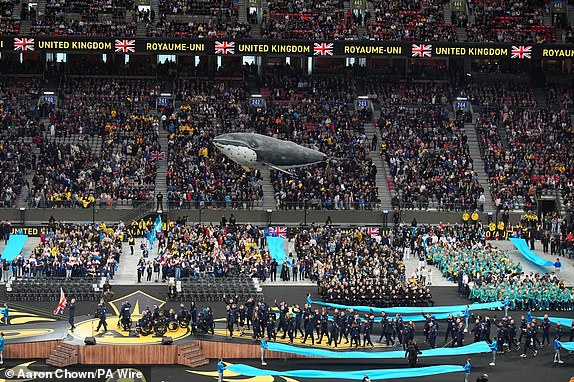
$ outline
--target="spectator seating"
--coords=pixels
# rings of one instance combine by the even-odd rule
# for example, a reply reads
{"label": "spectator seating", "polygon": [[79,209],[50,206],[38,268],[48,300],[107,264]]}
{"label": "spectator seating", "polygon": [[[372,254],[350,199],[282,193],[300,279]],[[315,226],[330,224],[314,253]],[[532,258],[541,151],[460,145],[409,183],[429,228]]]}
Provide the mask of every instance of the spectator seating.
{"label": "spectator seating", "polygon": [[412,209],[420,209],[435,208],[453,210],[475,210],[478,196],[484,191],[478,182],[469,153],[463,120],[450,121],[445,108],[430,107],[423,109],[394,109],[382,117],[377,123],[383,139],[384,149],[381,153],[388,164],[398,199],[401,208]]}
{"label": "spectator seating", "polygon": [[176,301],[216,302],[227,300],[230,297],[237,297],[241,301],[247,300],[248,298],[253,297],[258,301],[263,301],[263,294],[257,286],[252,278],[244,275],[240,275],[221,278],[205,277],[201,278],[182,280],[176,284],[177,294],[174,299]]}
{"label": "spectator seating", "polygon": [[296,236],[295,248],[299,257],[304,259],[311,279],[317,281],[320,296],[326,301],[348,305],[401,306],[425,306],[431,303],[432,296],[425,286],[417,284],[416,280],[406,281],[405,274],[405,267],[402,261],[402,248],[410,235],[408,229],[392,243],[388,237],[376,236],[372,237],[363,229],[341,229],[328,226],[301,230]]}
{"label": "spectator seating", "polygon": [[79,1],[63,0],[48,0],[45,9],[45,14],[37,18],[31,28],[31,33],[38,35],[47,35],[100,36],[135,37],[137,28],[135,20],[133,0],[121,0],[117,1],[105,0],[83,0]]}
{"label": "spectator seating", "polygon": [[61,288],[68,297],[74,296],[78,302],[93,301],[98,301],[101,295],[101,291],[98,286],[99,280],[92,277],[76,277],[72,278],[56,277],[52,277],[47,279],[31,279],[21,278],[12,280],[7,284],[6,291],[6,296],[8,301],[24,302],[51,301],[58,302],[60,295]]}
{"label": "spectator seating", "polygon": [[356,24],[349,13],[346,18],[342,0],[332,0],[321,2],[311,2],[304,0],[291,1],[273,0],[269,4],[269,14],[263,18],[261,29],[261,37],[275,39],[354,39],[358,39]]}
{"label": "spectator seating", "polygon": [[527,1],[505,0],[501,1],[487,0],[472,1],[475,23],[468,23],[467,28],[468,41],[477,42],[526,42],[535,43],[552,42],[556,41],[556,32],[554,26],[544,25],[544,2],[538,1]]}
{"label": "spectator seating", "polygon": [[[565,200],[569,202],[569,185],[573,180],[573,159],[568,148],[572,139],[572,128],[570,114],[564,108],[560,111],[504,108],[500,111],[491,111],[477,124],[485,159],[485,168],[490,180],[493,197],[498,208],[519,209],[527,209],[533,207],[536,202],[535,193],[545,190],[565,190]],[[509,147],[504,148],[496,126],[500,123],[504,127]]]}
{"label": "spectator seating", "polygon": [[447,41],[455,41],[457,37],[456,29],[455,25],[450,24],[450,20],[444,20],[443,9],[443,4],[439,1],[424,0],[391,2],[380,0],[373,1],[374,12],[372,17],[368,17],[367,30],[366,34],[364,38],[372,40],[385,40],[394,41],[398,40]]}

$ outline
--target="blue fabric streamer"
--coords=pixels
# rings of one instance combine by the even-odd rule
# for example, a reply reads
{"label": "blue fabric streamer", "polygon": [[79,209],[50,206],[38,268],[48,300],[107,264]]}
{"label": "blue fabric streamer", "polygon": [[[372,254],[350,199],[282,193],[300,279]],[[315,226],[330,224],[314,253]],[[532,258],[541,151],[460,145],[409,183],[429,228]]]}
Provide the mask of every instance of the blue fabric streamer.
{"label": "blue fabric streamer", "polygon": [[[414,321],[412,322],[421,322],[426,321],[426,317],[422,315],[414,315],[400,316],[404,322]],[[450,316],[448,315],[452,314],[454,318],[458,315],[463,318],[463,312],[453,312],[451,313],[447,313],[435,314],[431,314],[435,320],[441,320],[446,319]],[[375,323],[380,323],[383,319],[380,317],[375,317],[373,321]],[[328,316],[329,321],[335,318],[332,316]],[[275,317],[277,318],[279,317],[279,313],[275,313]],[[389,320],[391,318],[395,319],[395,316],[388,316]],[[364,318],[360,318],[361,321],[364,321]],[[425,315],[427,314],[425,311]]]}
{"label": "blue fabric streamer", "polygon": [[[548,317],[549,321],[553,323],[557,323],[560,322],[563,327],[568,328],[570,327],[572,322],[574,318],[553,317],[552,317]],[[538,320],[543,320],[544,318],[545,317],[537,316],[539,317],[534,317]]]}
{"label": "blue fabric streamer", "polygon": [[521,253],[526,259],[537,265],[542,266],[554,266],[554,263],[546,260],[538,255],[529,248],[527,243],[524,239],[516,238],[508,238],[513,244]]}
{"label": "blue fabric streamer", "polygon": [[[352,309],[361,312],[368,312],[379,313],[384,312],[390,315],[399,314],[404,314],[421,313],[422,310],[426,313],[442,313],[461,312],[466,309],[466,305],[429,307],[392,307],[384,308],[365,306],[353,306],[322,302],[313,300],[312,303],[318,305],[341,309]],[[477,310],[499,308],[504,306],[503,302],[497,301],[498,302],[493,302],[469,304],[469,310]]]}
{"label": "blue fabric streamer", "polygon": [[371,380],[377,380],[418,377],[465,371],[463,367],[458,365],[444,365],[414,368],[390,369],[381,369],[350,371],[309,370],[298,370],[282,371],[262,369],[243,364],[234,364],[227,366],[227,370],[241,375],[250,377],[269,376],[273,376],[297,378],[328,379],[362,380],[363,376],[367,374]]}
{"label": "blue fabric streamer", "polygon": [[[316,357],[347,359],[386,359],[405,358],[405,351],[401,350],[391,351],[378,351],[374,352],[354,351],[336,351],[314,348],[300,347],[278,343],[268,342],[268,350],[273,351]],[[470,344],[465,346],[453,348],[449,347],[445,348],[439,348],[424,350],[419,357],[429,357],[452,356],[483,353],[487,353],[491,352],[489,345],[484,341]]]}
{"label": "blue fabric streamer", "polygon": [[565,349],[569,351],[574,351],[574,342],[561,342],[559,341],[560,346]]}
{"label": "blue fabric streamer", "polygon": [[275,237],[269,236],[266,238],[270,256],[275,259],[280,267],[285,259],[286,259],[289,264],[291,264],[285,252],[284,247],[284,239],[280,237]]}
{"label": "blue fabric streamer", "polygon": [[18,235],[12,234],[14,235],[10,235],[8,242],[2,253],[1,258],[6,260],[10,262],[15,258],[20,255],[23,248],[28,237],[27,235]]}
{"label": "blue fabric streamer", "polygon": [[[425,317],[421,314],[419,315],[413,315],[401,316],[403,322],[407,322],[411,321],[416,322],[421,322],[426,321],[426,317]],[[431,316],[434,316],[434,319],[438,320],[447,319],[451,313],[447,313],[433,314],[431,312]],[[452,312],[453,317],[456,317],[458,315],[463,316],[463,312]],[[378,323],[382,321],[382,317],[375,317],[374,322]],[[396,317],[392,316],[388,318],[394,318]],[[427,312],[425,312],[426,316]]]}

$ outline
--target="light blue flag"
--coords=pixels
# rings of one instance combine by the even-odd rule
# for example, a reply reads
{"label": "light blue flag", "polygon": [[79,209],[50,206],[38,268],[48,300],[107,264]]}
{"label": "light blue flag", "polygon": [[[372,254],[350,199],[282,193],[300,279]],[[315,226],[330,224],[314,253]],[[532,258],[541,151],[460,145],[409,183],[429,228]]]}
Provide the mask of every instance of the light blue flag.
{"label": "light blue flag", "polygon": [[559,345],[563,348],[569,351],[574,351],[574,342],[563,342],[559,341]]}
{"label": "light blue flag", "polygon": [[281,377],[323,379],[333,380],[338,379],[361,381],[366,373],[371,380],[380,380],[393,379],[412,378],[465,371],[462,365],[447,365],[433,366],[414,368],[380,369],[349,371],[311,370],[297,370],[281,371],[265,369],[265,370],[242,364],[228,365],[226,369],[232,372],[245,376],[253,377],[268,376],[277,376]]}
{"label": "light blue flag", "polygon": [[555,266],[553,262],[546,260],[538,255],[529,248],[527,243],[524,239],[514,238],[510,238],[510,240],[513,244],[521,253],[526,259],[537,265],[542,266],[550,266],[548,267]]}
{"label": "light blue flag", "polygon": [[148,236],[148,240],[150,244],[150,250],[154,250],[154,243],[156,239],[156,236],[158,232],[162,232],[162,221],[161,214],[159,214]]}
{"label": "light blue flag", "polygon": [[[343,359],[401,359],[405,357],[405,351],[401,350],[393,351],[373,351],[369,352],[361,351],[337,351],[305,347],[301,347],[278,343],[268,342],[268,350],[287,353],[315,357],[319,357]],[[481,341],[460,347],[451,347],[423,350],[419,357],[430,357],[453,356],[484,353],[488,353],[492,351],[490,347],[485,341]]]}
{"label": "light blue flag", "polygon": [[[422,307],[391,307],[385,308],[365,306],[352,306],[311,300],[313,304],[340,309],[353,309],[354,311],[379,313],[384,312],[390,315],[399,314],[412,314],[421,313],[422,310],[426,313],[448,313],[461,312],[466,309],[466,305],[444,306]],[[503,308],[504,303],[500,301],[495,302],[479,303],[469,304],[469,311],[477,310]]]}

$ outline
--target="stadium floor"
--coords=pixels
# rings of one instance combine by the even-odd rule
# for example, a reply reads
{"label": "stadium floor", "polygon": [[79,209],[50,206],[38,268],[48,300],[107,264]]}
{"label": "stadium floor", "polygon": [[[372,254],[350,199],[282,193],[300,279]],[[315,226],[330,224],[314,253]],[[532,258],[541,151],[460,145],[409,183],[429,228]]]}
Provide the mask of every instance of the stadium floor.
{"label": "stadium floor", "polygon": [[[497,357],[496,367],[489,366],[492,354],[471,355],[473,370],[470,381],[474,382],[477,377],[483,373],[488,373],[490,381],[567,382],[574,376],[574,356],[563,350],[562,357],[565,363],[561,365],[552,363],[553,350],[547,347],[541,350],[536,358],[531,355],[525,359],[519,357],[520,352],[514,351]],[[358,360],[299,359],[295,360],[268,360],[267,369],[278,370],[314,369],[319,370],[342,371],[397,368],[407,368],[406,359],[381,360]],[[183,366],[129,366],[142,372],[146,381],[158,382],[163,381],[216,381],[215,360],[211,360],[210,364],[193,370]],[[305,287],[288,287],[269,286],[263,288],[267,303],[287,299],[289,304],[296,303],[303,304],[307,293],[314,293],[317,288]],[[31,322],[43,318],[53,318],[54,302],[38,302],[22,304],[12,302],[11,305],[16,318],[23,320],[28,311]],[[138,290],[165,302],[166,285],[139,286],[115,286],[116,299]],[[7,360],[0,372],[0,382],[5,381],[3,373],[9,368],[42,371],[54,371],[54,368],[46,365],[41,360]],[[467,301],[458,296],[454,287],[431,287],[436,305],[450,305],[463,304]],[[249,377],[226,375],[225,381],[273,382],[318,381],[326,381],[326,379],[314,379],[271,377]],[[461,365],[465,363],[467,356],[421,358],[418,366],[445,365]],[[464,381],[463,373],[455,373],[428,377],[420,377],[400,380],[423,382],[439,382]],[[222,332],[225,307],[223,303],[209,303],[213,308],[218,321],[215,337],[206,336],[204,340],[224,340]],[[77,312],[78,319],[93,312],[96,303],[78,303]],[[224,360],[230,363],[245,364],[260,368],[258,360]],[[72,371],[96,371],[96,366],[75,366],[68,369]],[[75,381],[79,379],[50,379],[45,375],[41,378],[24,378],[28,380],[48,381],[53,380]],[[426,349],[422,336],[422,331],[419,325],[417,339],[422,349]],[[553,312],[552,316],[573,317],[570,312]],[[486,311],[481,313],[500,316],[503,312],[493,311]],[[110,379],[106,377],[89,380],[116,381],[120,378]],[[164,306],[176,308],[180,303],[169,302]],[[250,342],[252,340],[235,338],[231,341]],[[444,334],[439,335],[439,346],[443,345]],[[378,329],[375,325],[374,340],[378,339]],[[513,316],[519,319],[521,312],[512,312]],[[120,379],[124,381],[138,381],[138,379]],[[467,344],[473,339],[467,334]],[[97,367],[104,370],[105,366]],[[209,305],[201,303],[199,306]],[[16,378],[9,380],[20,380]]]}

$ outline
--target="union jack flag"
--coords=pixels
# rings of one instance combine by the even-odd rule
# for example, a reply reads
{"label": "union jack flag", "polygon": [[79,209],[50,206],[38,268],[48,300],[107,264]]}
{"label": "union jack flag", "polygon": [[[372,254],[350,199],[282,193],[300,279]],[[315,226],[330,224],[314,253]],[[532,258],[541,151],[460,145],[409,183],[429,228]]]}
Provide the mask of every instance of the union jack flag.
{"label": "union jack flag", "polygon": [[269,236],[275,237],[279,237],[286,238],[287,236],[287,227],[285,226],[278,226],[276,227],[269,227]]}
{"label": "union jack flag", "polygon": [[116,39],[115,42],[115,52],[124,53],[135,53],[135,40],[122,40]]}
{"label": "union jack flag", "polygon": [[333,55],[333,43],[314,43],[314,55],[326,56],[327,55]]}
{"label": "union jack flag", "polygon": [[156,161],[161,160],[165,160],[166,156],[165,152],[154,151],[150,153],[150,160]]}
{"label": "union jack flag", "polygon": [[64,310],[67,304],[67,300],[65,295],[63,289],[61,288],[59,301],[57,306],[53,313],[55,315],[64,313]]}
{"label": "union jack flag", "polygon": [[427,45],[423,44],[417,45],[419,44],[412,44],[412,57],[431,57],[432,55],[432,46],[431,44]]}
{"label": "union jack flag", "polygon": [[380,234],[380,229],[377,227],[367,227],[366,230],[367,234],[369,234],[371,236],[379,236]]}
{"label": "union jack flag", "polygon": [[528,58],[526,59],[531,59],[532,47],[533,46],[512,46],[511,53],[511,58],[523,59]]}
{"label": "union jack flag", "polygon": [[34,38],[14,38],[14,50],[29,51],[34,51]]}
{"label": "union jack flag", "polygon": [[234,54],[235,50],[235,42],[220,41],[216,41],[215,44],[215,54],[220,54],[224,55],[229,54]]}

